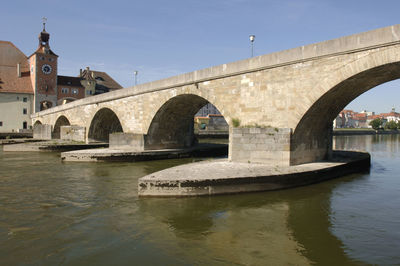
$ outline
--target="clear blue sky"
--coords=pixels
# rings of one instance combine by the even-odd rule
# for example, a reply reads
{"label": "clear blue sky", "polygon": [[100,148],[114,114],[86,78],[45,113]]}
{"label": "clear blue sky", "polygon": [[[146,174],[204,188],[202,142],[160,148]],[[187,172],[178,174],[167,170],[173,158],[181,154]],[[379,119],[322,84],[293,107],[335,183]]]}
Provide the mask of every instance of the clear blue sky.
{"label": "clear blue sky", "polygon": [[[16,0],[12,1],[2,1],[0,21],[0,40],[11,41],[28,56],[37,48],[37,37],[42,28],[42,16],[48,17],[46,28],[51,35],[50,43],[53,51],[59,55],[59,75],[79,75],[79,69],[89,66],[93,69],[107,72],[124,87],[134,85],[133,70],[139,70],[138,80],[142,83],[246,58],[250,56],[249,34],[256,34],[255,54],[259,55],[287,49],[400,23],[400,1],[396,0],[245,0],[199,0],[141,1],[119,0],[108,1],[42,0]],[[366,109],[385,113],[394,105],[400,112],[400,82],[396,81],[375,88],[355,100],[347,107],[359,111]]]}

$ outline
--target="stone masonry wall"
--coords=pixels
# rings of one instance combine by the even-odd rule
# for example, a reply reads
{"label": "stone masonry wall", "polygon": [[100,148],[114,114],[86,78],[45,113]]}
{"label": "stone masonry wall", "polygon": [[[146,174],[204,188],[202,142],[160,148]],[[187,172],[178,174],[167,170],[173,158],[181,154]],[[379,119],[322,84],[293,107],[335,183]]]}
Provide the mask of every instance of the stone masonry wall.
{"label": "stone masonry wall", "polygon": [[86,129],[85,127],[77,126],[61,126],[60,129],[60,139],[64,140],[77,141],[81,142],[85,142],[86,138]]}
{"label": "stone masonry wall", "polygon": [[48,124],[38,124],[40,125],[36,125],[33,130],[33,137],[34,139],[51,140],[52,138],[52,126]]}
{"label": "stone masonry wall", "polygon": [[144,136],[143,134],[123,133],[111,133],[109,139],[109,147],[112,149],[127,149],[139,151],[143,151],[144,149]]}
{"label": "stone masonry wall", "polygon": [[239,128],[230,128],[229,155],[229,160],[238,162],[261,163],[265,163],[273,165],[289,165],[291,129],[289,128],[274,128],[270,127],[266,128],[258,128],[254,127],[248,128]]}

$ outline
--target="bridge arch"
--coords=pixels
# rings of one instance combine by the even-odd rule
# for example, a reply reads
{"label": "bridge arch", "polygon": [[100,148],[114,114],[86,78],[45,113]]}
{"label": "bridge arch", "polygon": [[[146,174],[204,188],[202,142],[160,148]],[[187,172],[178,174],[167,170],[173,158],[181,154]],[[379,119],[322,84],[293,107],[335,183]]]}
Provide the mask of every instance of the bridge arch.
{"label": "bridge arch", "polygon": [[33,126],[34,129],[36,127],[43,124],[42,123],[40,120],[36,120]]}
{"label": "bridge arch", "polygon": [[66,116],[62,115],[58,117],[54,125],[52,133],[52,139],[60,139],[60,134],[61,126],[69,126],[70,124],[70,122]]}
{"label": "bridge arch", "polygon": [[146,138],[146,148],[151,149],[176,148],[189,147],[195,144],[196,140],[194,134],[194,115],[204,106],[210,102],[206,99],[195,94],[181,94],[171,98],[164,102],[154,115],[148,128]]}
{"label": "bridge arch", "polygon": [[381,84],[400,78],[400,54],[390,50],[386,49],[361,58],[343,67],[332,73],[328,79],[324,80],[314,88],[321,92],[320,97],[315,99],[314,103],[304,113],[295,129],[291,139],[291,149],[290,164],[300,164],[329,158],[332,150],[332,122],[337,115],[353,100],[365,92]]}
{"label": "bridge arch", "polygon": [[123,132],[123,129],[120,120],[114,111],[107,107],[103,107],[96,112],[92,119],[90,123],[88,134],[88,138],[89,142],[92,141],[96,141],[109,142],[109,134],[117,132]]}

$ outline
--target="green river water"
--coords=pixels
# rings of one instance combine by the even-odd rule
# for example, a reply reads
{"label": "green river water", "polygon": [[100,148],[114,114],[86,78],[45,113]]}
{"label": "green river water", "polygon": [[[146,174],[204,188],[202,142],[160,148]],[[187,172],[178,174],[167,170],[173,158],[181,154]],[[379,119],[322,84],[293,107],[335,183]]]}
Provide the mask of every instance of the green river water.
{"label": "green river water", "polygon": [[278,191],[207,197],[179,198],[137,198],[137,179],[149,173],[179,164],[191,162],[193,159],[168,160],[132,163],[62,163],[58,153],[32,152],[21,153],[0,151],[0,265],[311,265],[364,265],[368,264],[391,265],[400,265],[400,135],[379,136],[342,136],[334,138],[334,147],[338,149],[365,150],[372,154],[372,166],[369,173],[352,175],[314,185]]}

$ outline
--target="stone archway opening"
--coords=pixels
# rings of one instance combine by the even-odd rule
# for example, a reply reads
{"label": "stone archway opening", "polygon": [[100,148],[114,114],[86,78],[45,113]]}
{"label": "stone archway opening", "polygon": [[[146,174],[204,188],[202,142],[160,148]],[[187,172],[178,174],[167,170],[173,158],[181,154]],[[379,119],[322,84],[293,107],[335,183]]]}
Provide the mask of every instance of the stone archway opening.
{"label": "stone archway opening", "polygon": [[33,128],[34,130],[37,126],[42,125],[41,120],[40,122],[39,120],[35,122],[33,126]]}
{"label": "stone archway opening", "polygon": [[116,114],[112,110],[108,108],[102,108],[96,113],[91,122],[89,129],[88,138],[89,142],[109,142],[109,135],[113,133],[123,132],[122,126],[120,121]]}
{"label": "stone archway opening", "polygon": [[145,149],[163,149],[186,148],[197,145],[200,134],[215,134],[223,131],[226,138],[228,137],[229,127],[224,118],[215,106],[210,103],[205,99],[199,96],[191,94],[179,95],[167,101],[157,112],[152,121],[145,139]]}
{"label": "stone archway opening", "polygon": [[53,129],[52,135],[52,139],[60,139],[61,131],[61,126],[69,126],[70,124],[69,120],[64,116],[62,115],[57,119]]}
{"label": "stone archway opening", "polygon": [[351,102],[365,92],[377,86],[393,80],[400,79],[400,62],[383,65],[367,70],[357,74],[341,82],[335,86],[318,99],[304,115],[296,127],[291,138],[290,164],[293,165],[329,159],[332,154],[332,129],[333,121],[343,109]]}

